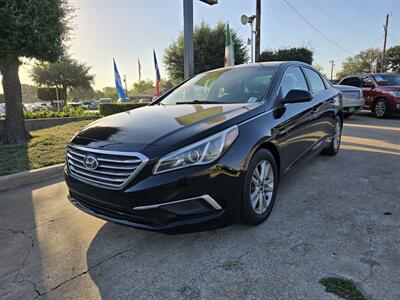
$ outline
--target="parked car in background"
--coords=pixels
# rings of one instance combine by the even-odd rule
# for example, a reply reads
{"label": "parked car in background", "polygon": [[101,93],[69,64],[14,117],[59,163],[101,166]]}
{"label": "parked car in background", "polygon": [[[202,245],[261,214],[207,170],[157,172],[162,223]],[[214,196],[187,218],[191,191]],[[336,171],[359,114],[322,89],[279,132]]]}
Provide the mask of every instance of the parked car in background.
{"label": "parked car in background", "polygon": [[113,100],[110,98],[102,98],[98,100],[98,104],[102,104],[113,103]]}
{"label": "parked car in background", "polygon": [[33,103],[25,104],[24,106],[24,110],[30,112],[35,112],[43,110],[47,110],[51,108],[51,104],[49,103],[45,103],[35,102],[37,103]]}
{"label": "parked car in background", "polygon": [[266,220],[273,207],[279,182],[285,176],[290,174],[310,158],[322,152],[328,155],[334,155],[339,151],[342,126],[342,95],[311,66],[300,62],[269,62],[242,65],[210,71],[195,76],[181,85],[172,89],[147,106],[103,118],[88,126],[73,138],[67,148],[67,159],[65,177],[70,193],[70,202],[82,210],[103,219],[122,224],[152,230],[163,230],[219,220],[218,225],[226,225],[238,220],[255,226]]}
{"label": "parked car in background", "polygon": [[344,117],[348,118],[349,117],[354,113],[362,110],[364,106],[365,102],[362,89],[357,87],[342,85],[334,85],[334,87],[341,91],[341,93],[343,96],[343,111]]}
{"label": "parked car in background", "polygon": [[342,85],[348,85],[362,88],[365,101],[365,108],[370,109],[377,118],[382,118],[390,114],[400,113],[400,74],[394,73],[374,73],[372,74],[362,74],[349,76],[342,79],[339,84]]}
{"label": "parked car in background", "polygon": [[82,102],[82,107],[87,110],[94,110],[98,109],[98,105],[96,100],[87,100]]}
{"label": "parked car in background", "polygon": [[70,102],[67,104],[68,108],[74,108],[83,107],[83,102]]}
{"label": "parked car in background", "polygon": [[152,99],[148,98],[143,98],[139,100],[138,103],[144,103],[142,104],[148,103],[148,104],[152,103]]}
{"label": "parked car in background", "polygon": [[5,115],[5,103],[0,103],[0,116],[3,115]]}

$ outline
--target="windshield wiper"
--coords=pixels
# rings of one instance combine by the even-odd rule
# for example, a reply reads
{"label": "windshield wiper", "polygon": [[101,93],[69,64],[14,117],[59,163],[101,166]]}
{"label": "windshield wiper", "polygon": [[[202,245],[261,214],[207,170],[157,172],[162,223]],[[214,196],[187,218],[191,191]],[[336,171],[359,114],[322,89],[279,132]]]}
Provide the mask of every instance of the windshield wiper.
{"label": "windshield wiper", "polygon": [[175,103],[176,105],[183,104],[220,104],[224,102],[209,101],[201,100],[194,100],[192,101],[177,102]]}

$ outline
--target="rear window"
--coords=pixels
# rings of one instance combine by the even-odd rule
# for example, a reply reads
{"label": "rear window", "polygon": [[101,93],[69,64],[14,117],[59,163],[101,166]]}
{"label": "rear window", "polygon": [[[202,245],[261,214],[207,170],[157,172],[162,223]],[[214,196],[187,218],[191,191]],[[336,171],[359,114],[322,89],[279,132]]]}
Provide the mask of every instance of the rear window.
{"label": "rear window", "polygon": [[342,85],[347,85],[357,87],[361,87],[361,80],[357,77],[348,77],[350,78],[346,78],[342,80],[339,84]]}

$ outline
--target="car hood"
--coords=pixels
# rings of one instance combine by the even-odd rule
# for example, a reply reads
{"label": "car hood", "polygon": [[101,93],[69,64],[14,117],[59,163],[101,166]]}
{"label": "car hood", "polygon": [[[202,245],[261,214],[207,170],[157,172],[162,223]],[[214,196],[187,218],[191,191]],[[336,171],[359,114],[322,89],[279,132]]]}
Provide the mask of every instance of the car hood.
{"label": "car hood", "polygon": [[394,85],[396,86],[379,86],[378,89],[384,91],[388,92],[391,91],[400,91],[400,86],[398,85]]}
{"label": "car hood", "polygon": [[147,106],[99,119],[85,128],[72,139],[72,144],[82,145],[87,147],[107,150],[130,151],[137,151],[146,153],[150,148],[168,148],[173,147],[178,148],[245,120],[264,111],[264,105],[260,103],[238,104],[174,105],[155,105]]}

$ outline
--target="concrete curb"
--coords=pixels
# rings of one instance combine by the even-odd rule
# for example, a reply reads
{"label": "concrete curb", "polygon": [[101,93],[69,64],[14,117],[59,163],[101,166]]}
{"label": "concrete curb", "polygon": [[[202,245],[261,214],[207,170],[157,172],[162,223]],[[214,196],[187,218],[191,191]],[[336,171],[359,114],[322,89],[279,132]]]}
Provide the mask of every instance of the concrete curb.
{"label": "concrete curb", "polygon": [[38,183],[45,180],[51,179],[62,176],[62,172],[64,168],[64,164],[58,164],[56,165],[42,168],[33,170],[26,171],[0,177],[0,192],[2,192],[17,188],[28,185]]}

